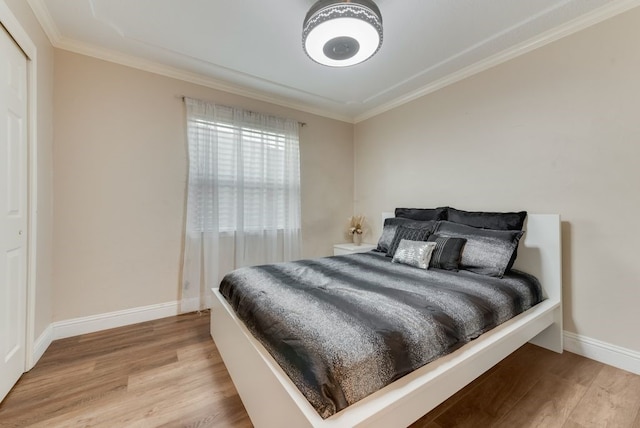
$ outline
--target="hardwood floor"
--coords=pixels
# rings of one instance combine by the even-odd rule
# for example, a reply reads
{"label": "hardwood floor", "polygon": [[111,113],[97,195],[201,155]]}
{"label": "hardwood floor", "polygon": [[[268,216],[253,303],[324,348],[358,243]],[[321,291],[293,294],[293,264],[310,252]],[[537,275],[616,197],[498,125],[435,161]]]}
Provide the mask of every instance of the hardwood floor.
{"label": "hardwood floor", "polygon": [[51,345],[34,369],[24,375],[0,406],[0,427],[40,426],[45,427],[82,427],[86,426],[107,427],[135,426],[146,427],[166,426],[205,427],[250,427],[251,424],[217,350],[209,335],[209,313],[194,313],[56,341]]}
{"label": "hardwood floor", "polygon": [[[0,427],[252,427],[208,330],[209,315],[194,313],[56,341],[50,347],[34,369],[25,374],[0,406]],[[640,428],[640,377],[567,352],[559,355],[532,345],[526,345],[415,423],[412,428],[479,427],[627,427]]]}

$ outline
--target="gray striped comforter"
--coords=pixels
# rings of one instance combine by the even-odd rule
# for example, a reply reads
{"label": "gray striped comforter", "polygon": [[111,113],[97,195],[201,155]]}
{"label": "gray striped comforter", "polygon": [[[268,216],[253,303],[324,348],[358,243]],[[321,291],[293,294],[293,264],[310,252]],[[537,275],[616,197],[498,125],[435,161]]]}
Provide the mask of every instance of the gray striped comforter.
{"label": "gray striped comforter", "polygon": [[454,350],[488,330],[537,304],[542,298],[538,281],[528,273],[512,272],[501,279],[463,271],[423,270],[399,264],[391,263],[391,259],[374,252],[244,268],[229,273],[220,284],[220,291],[256,338],[261,342],[322,417],[326,418],[429,362]]}

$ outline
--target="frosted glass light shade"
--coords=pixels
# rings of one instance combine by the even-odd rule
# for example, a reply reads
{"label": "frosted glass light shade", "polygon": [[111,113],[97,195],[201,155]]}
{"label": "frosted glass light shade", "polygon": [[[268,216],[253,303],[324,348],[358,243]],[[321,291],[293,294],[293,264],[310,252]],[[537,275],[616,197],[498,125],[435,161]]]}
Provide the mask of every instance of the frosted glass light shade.
{"label": "frosted glass light shade", "polygon": [[308,56],[313,60],[321,64],[334,67],[342,67],[354,65],[363,62],[375,54],[379,50],[383,40],[382,29],[382,20],[379,10],[373,1],[364,0],[354,1],[332,1],[322,0],[313,5],[305,19],[303,27],[303,47]]}

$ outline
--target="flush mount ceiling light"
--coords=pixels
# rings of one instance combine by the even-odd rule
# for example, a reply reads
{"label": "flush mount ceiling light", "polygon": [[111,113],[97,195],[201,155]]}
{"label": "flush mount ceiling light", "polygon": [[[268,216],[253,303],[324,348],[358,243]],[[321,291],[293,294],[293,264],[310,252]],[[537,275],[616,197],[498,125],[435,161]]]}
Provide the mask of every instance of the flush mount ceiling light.
{"label": "flush mount ceiling light", "polygon": [[321,64],[334,67],[343,67],[358,64],[368,59],[378,51],[382,43],[383,38],[382,19],[379,9],[373,1],[367,0],[320,0],[313,5],[304,19],[302,41],[305,52],[311,59]]}

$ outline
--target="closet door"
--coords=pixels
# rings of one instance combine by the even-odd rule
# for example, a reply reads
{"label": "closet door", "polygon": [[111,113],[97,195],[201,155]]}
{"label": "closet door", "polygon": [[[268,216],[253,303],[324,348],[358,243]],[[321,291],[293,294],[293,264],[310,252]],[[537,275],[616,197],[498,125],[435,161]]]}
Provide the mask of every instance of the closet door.
{"label": "closet door", "polygon": [[27,60],[24,54],[4,28],[0,24],[0,401],[4,398],[25,370],[26,307],[27,271],[27,103]]}

